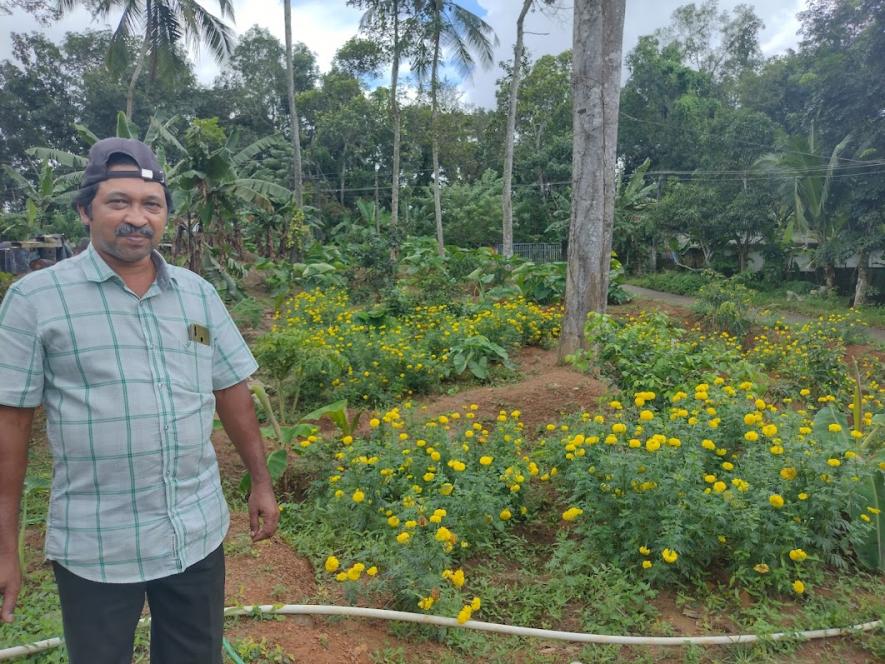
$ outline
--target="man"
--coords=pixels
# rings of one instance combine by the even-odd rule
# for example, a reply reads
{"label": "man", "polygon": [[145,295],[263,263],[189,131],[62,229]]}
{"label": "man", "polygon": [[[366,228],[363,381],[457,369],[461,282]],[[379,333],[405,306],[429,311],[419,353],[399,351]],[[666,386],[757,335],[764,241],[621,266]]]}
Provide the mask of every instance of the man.
{"label": "man", "polygon": [[54,469],[46,539],[46,557],[52,561],[60,595],[66,644],[72,664],[127,664],[131,661],[135,628],[147,596],[152,616],[151,662],[156,663],[221,663],[224,587],[223,539],[230,524],[210,436],[215,409],[253,479],[249,505],[252,540],[258,541],[274,534],[279,517],[246,378],[258,367],[213,287],[194,273],[167,264],[156,250],[167,222],[171,200],[162,171],[149,148],[136,140],[102,139],[92,147],[75,207],[90,231],[91,244],[83,253],[14,282],[0,306],[0,592],[4,596],[0,620],[10,623],[22,583],[17,550],[17,523],[34,408],[44,404]]}

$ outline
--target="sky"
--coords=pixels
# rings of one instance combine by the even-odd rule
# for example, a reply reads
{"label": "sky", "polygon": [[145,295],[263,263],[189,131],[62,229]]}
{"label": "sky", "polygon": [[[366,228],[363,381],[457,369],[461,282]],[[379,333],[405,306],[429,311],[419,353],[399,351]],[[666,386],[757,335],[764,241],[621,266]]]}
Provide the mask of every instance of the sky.
{"label": "sky", "polygon": [[[344,0],[294,0],[292,4],[293,40],[305,43],[315,54],[321,71],[327,71],[337,49],[358,32],[360,11],[348,6]],[[463,103],[490,108],[495,105],[495,82],[502,72],[496,63],[512,60],[517,18],[522,2],[518,0],[460,0],[461,5],[479,15],[494,28],[499,42],[494,54],[495,66],[484,71],[478,67],[471,78],[459,82]],[[743,0],[752,7],[766,25],[760,36],[760,45],[766,56],[782,53],[799,43],[797,13],[806,7],[808,0]],[[533,60],[544,54],[557,54],[570,47],[572,38],[572,0],[561,0],[559,11],[531,12],[525,22],[525,45]],[[80,8],[67,15],[62,21],[47,27],[40,26],[33,18],[22,12],[0,17],[0,60],[11,58],[10,33],[42,30],[51,40],[60,41],[65,32],[115,26],[113,15],[107,23],[94,20],[88,11]],[[638,38],[668,24],[673,10],[687,2],[683,0],[627,0],[623,50],[625,55],[637,44]],[[281,0],[233,0],[236,33],[241,34],[255,24],[265,28],[284,41],[283,6]],[[193,54],[198,79],[207,86],[221,70],[208,51]],[[720,0],[719,8],[730,10],[742,0]],[[217,11],[217,3],[207,0],[203,4],[212,11]],[[450,79],[454,79],[454,73],[448,70]]]}

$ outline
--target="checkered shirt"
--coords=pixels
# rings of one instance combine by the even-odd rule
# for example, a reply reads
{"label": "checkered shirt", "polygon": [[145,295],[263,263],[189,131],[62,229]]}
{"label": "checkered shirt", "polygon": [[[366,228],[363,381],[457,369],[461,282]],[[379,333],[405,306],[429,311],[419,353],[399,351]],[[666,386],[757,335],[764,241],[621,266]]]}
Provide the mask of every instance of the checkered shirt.
{"label": "checkered shirt", "polygon": [[[46,541],[46,556],[85,579],[115,583],[144,581],[177,573],[210,554],[223,540],[230,521],[222,490],[211,437],[216,391],[233,385],[250,376],[258,366],[212,285],[187,269],[170,266],[155,251],[157,278],[143,297],[138,298],[90,245],[82,254],[21,278],[10,287],[0,307],[0,404],[17,407],[44,405],[54,468]],[[209,345],[190,340],[189,327],[195,323],[209,330]]]}

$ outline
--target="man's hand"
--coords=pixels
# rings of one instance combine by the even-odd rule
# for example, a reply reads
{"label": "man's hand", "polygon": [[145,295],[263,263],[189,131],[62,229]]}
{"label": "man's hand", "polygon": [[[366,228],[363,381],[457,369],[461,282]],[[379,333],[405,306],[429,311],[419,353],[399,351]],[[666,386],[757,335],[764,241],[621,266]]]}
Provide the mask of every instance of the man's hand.
{"label": "man's hand", "polygon": [[276,532],[279,521],[279,509],[275,499],[272,487],[268,482],[258,486],[253,486],[248,502],[250,521],[250,533],[253,543],[269,538]]}
{"label": "man's hand", "polygon": [[22,580],[17,551],[0,555],[0,594],[2,594],[2,610],[0,610],[0,622],[7,623],[13,622],[14,618],[13,612],[15,608],[22,583]]}

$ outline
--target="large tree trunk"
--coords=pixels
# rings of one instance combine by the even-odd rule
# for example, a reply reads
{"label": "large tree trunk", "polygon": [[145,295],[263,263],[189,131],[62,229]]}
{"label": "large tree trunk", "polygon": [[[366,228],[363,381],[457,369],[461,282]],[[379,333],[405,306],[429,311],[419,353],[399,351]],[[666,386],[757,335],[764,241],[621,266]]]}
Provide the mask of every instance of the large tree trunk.
{"label": "large tree trunk", "polygon": [[869,283],[869,261],[870,253],[868,247],[863,247],[860,251],[857,272],[857,281],[852,306],[858,308],[866,305],[867,290]]}
{"label": "large tree trunk", "polygon": [[438,254],[444,255],[445,251],[442,221],[440,185],[439,154],[438,119],[439,114],[437,89],[438,85],[438,68],[440,45],[440,31],[437,27],[435,36],[432,68],[431,85],[432,111],[432,139],[433,187],[434,207]]}
{"label": "large tree trunk", "polygon": [[[150,43],[149,32],[148,28],[146,27],[141,49],[139,53],[135,68],[131,77],[127,92],[126,111],[126,116],[131,122],[134,110],[134,100],[135,88],[138,80],[143,69]],[[152,0],[146,0],[145,7],[145,11],[146,21],[148,21],[152,10]]]}
{"label": "large tree trunk", "polygon": [[502,201],[503,227],[502,231],[503,255],[508,258],[512,257],[513,253],[512,188],[512,178],[515,128],[518,92],[521,75],[521,63],[523,51],[524,20],[534,0],[524,0],[523,6],[517,20],[517,33],[514,53],[506,135]]}
{"label": "large tree trunk", "polygon": [[604,313],[606,309],[615,197],[616,153],[625,0],[574,0],[573,53],[573,138],[572,210],[570,226],[564,317],[559,349],[559,361],[585,347],[584,326],[589,311]]}
{"label": "large tree trunk", "polygon": [[291,22],[291,0],[284,0],[285,43],[287,72],[288,101],[290,121],[291,141],[293,152],[293,191],[297,208],[303,207],[302,165],[300,139],[300,123],[295,103],[294,84],[294,71]]}

